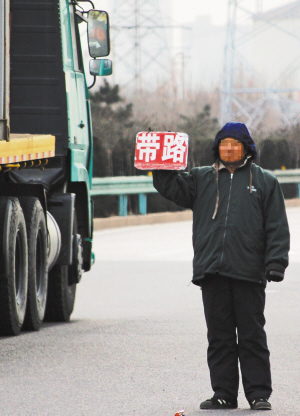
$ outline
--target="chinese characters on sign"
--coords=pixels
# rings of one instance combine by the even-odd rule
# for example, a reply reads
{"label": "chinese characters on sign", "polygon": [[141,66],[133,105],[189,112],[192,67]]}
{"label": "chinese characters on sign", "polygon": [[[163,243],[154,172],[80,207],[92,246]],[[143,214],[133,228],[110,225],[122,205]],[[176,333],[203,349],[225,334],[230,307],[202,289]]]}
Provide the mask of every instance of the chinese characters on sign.
{"label": "chinese characters on sign", "polygon": [[141,160],[147,162],[151,161],[155,161],[157,157],[157,152],[160,148],[160,137],[155,133],[141,133],[141,134],[137,139],[136,148],[138,152],[138,160]]}
{"label": "chinese characters on sign", "polygon": [[135,167],[142,170],[160,169],[173,170],[181,170],[186,168],[188,151],[188,135],[184,133],[166,132],[142,132],[137,134],[135,154]]}

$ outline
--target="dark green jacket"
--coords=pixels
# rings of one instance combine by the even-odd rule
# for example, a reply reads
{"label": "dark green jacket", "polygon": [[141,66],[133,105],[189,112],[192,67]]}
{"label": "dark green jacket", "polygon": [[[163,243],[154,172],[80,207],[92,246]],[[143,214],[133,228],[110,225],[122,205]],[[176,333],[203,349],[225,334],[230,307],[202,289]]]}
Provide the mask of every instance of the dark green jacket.
{"label": "dark green jacket", "polygon": [[[219,202],[216,217],[212,219],[216,204],[217,191],[216,170],[214,166],[195,168],[189,173],[179,173],[175,171],[153,171],[153,184],[161,195],[181,206],[193,210],[193,246],[194,250],[193,271],[193,283],[201,286],[201,280],[208,274],[218,274],[234,278],[251,281],[266,285],[266,267],[275,267],[283,272],[288,265],[289,233],[284,200],[280,186],[276,178],[270,173],[248,161],[232,174],[224,167],[220,167],[218,183],[219,193]],[[252,176],[252,193],[250,193],[250,167]]]}

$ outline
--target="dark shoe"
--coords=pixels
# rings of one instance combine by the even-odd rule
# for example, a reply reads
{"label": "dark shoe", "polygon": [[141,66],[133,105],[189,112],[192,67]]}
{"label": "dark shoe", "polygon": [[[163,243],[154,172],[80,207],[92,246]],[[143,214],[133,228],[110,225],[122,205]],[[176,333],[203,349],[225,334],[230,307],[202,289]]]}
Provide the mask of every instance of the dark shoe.
{"label": "dark shoe", "polygon": [[258,398],[250,401],[250,405],[252,410],[272,410],[271,404],[265,399],[263,398]]}
{"label": "dark shoe", "polygon": [[208,399],[201,403],[200,405],[200,409],[236,409],[238,405],[236,399],[234,400],[230,400],[220,399],[213,397],[210,399]]}

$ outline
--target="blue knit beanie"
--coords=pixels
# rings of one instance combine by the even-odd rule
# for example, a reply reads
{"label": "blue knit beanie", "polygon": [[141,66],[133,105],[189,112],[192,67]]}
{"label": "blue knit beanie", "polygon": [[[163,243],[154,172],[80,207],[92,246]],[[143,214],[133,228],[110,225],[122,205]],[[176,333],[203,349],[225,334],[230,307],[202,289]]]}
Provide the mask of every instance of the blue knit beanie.
{"label": "blue knit beanie", "polygon": [[230,137],[234,139],[239,140],[244,146],[246,150],[246,153],[251,155],[251,159],[254,160],[258,156],[257,153],[254,141],[253,141],[245,124],[241,123],[233,122],[229,122],[218,132],[215,138],[213,149],[213,157],[215,162],[219,157],[219,145],[220,141],[226,138]]}

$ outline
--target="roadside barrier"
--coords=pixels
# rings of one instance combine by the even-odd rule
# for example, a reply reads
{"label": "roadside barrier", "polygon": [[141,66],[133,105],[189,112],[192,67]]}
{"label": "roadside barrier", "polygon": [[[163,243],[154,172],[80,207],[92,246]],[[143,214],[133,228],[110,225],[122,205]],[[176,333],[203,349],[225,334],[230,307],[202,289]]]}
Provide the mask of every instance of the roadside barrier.
{"label": "roadside barrier", "polygon": [[[92,196],[107,195],[119,195],[119,216],[127,216],[128,212],[127,208],[128,204],[128,195],[137,194],[139,198],[139,212],[142,216],[147,214],[147,193],[157,193],[156,189],[153,186],[153,181],[152,176],[140,175],[142,176],[128,176],[93,178],[91,194]],[[278,170],[270,171],[277,177],[280,184],[297,183],[298,185],[298,196],[300,199],[300,169],[292,169],[288,170]]]}

